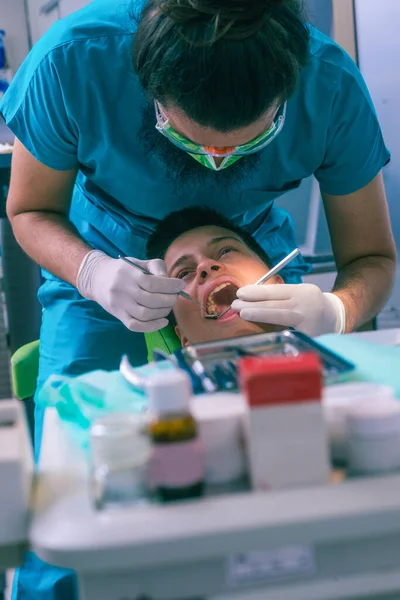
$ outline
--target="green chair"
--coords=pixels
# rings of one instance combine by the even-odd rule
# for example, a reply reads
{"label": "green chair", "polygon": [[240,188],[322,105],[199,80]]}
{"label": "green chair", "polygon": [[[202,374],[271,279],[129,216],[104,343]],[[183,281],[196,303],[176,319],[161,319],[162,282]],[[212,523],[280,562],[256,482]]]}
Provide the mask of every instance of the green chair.
{"label": "green chair", "polygon": [[37,340],[25,345],[18,349],[13,355],[11,359],[11,371],[13,388],[15,396],[21,400],[26,400],[34,395],[36,388],[36,384],[39,366],[39,341]]}
{"label": "green chair", "polygon": [[39,367],[39,341],[37,340],[25,345],[18,349],[13,355],[11,359],[11,372],[14,395],[20,400],[24,402],[27,420],[32,440],[34,442],[34,400],[33,398],[35,393]]}
{"label": "green chair", "polygon": [[175,351],[181,348],[181,343],[172,326],[168,326],[154,333],[146,333],[145,336],[148,354],[148,362],[153,361],[153,354],[154,350],[160,350],[167,354],[171,354]]}
{"label": "green chair", "polygon": [[[21,347],[14,353],[11,359],[11,369],[13,388],[15,396],[21,400],[26,400],[33,397],[35,392],[39,365],[39,341],[37,340]],[[160,350],[168,354],[170,354],[181,347],[180,342],[174,331],[173,327],[169,326],[158,332],[145,334],[149,363],[153,358],[153,354],[154,350]]]}

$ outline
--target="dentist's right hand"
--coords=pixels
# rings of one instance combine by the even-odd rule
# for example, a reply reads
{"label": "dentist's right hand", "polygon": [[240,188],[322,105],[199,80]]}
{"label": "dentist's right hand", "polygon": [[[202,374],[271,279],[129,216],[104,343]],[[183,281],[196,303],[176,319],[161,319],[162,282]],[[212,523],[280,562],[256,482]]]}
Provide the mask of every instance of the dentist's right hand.
{"label": "dentist's right hand", "polygon": [[143,261],[129,257],[133,261],[148,269],[153,275],[145,274],[119,259],[113,259],[101,251],[92,250],[84,258],[80,266],[77,277],[77,288],[81,295],[90,300],[94,300],[108,312],[121,321],[129,330],[137,332],[153,332],[165,327],[168,323],[167,316],[171,311],[177,299],[177,293],[185,288],[184,281],[168,277],[164,261],[157,259]]}

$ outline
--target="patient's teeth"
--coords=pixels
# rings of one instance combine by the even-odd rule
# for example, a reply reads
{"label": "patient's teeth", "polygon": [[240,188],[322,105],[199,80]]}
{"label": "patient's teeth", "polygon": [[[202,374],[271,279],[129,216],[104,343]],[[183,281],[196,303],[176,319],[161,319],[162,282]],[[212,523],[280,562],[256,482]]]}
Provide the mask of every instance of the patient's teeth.
{"label": "patient's teeth", "polygon": [[230,283],[226,282],[221,284],[215,288],[214,289],[210,294],[208,300],[212,299],[215,294],[216,293],[218,292],[229,285],[231,285]]}
{"label": "patient's teeth", "polygon": [[215,314],[216,310],[216,306],[214,302],[213,301],[209,299],[207,303],[207,313],[210,314]]}
{"label": "patient's teeth", "polygon": [[214,299],[214,295],[221,290],[226,287],[233,284],[226,282],[217,286],[214,289],[210,294],[207,300],[206,307],[208,315],[209,314],[216,314],[216,305]]}

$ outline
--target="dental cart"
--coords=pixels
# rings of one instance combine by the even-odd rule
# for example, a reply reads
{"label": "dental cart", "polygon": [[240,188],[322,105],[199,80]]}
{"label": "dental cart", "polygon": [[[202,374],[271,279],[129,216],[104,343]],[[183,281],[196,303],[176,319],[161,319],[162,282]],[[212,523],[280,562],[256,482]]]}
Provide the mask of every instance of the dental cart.
{"label": "dental cart", "polygon": [[[39,472],[32,503],[32,517],[29,534],[30,547],[45,561],[76,570],[79,576],[81,600],[185,600],[199,598],[218,600],[329,600],[364,598],[400,598],[400,475],[367,479],[355,479],[322,487],[264,493],[245,493],[210,498],[166,506],[146,505],[98,513],[92,506],[88,492],[88,474],[83,452],[71,444],[53,408],[46,412]],[[390,332],[389,342],[397,343],[397,332]],[[4,505],[0,503],[0,524],[4,518]],[[0,526],[0,558],[1,554],[3,530]],[[22,543],[19,537],[16,548]]]}

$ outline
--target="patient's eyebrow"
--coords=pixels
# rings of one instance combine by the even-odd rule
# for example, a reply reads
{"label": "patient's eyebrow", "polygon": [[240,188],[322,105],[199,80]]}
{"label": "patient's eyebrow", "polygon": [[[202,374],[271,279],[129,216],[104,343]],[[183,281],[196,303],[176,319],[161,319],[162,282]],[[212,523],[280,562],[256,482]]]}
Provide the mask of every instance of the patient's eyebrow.
{"label": "patient's eyebrow", "polygon": [[[221,236],[213,238],[206,243],[208,247],[215,245],[222,241],[231,240],[244,245],[244,242],[239,238],[232,235],[227,235],[225,236]],[[194,255],[182,255],[175,261],[169,270],[169,273],[172,273],[175,269],[191,260],[195,261]]]}
{"label": "patient's eyebrow", "polygon": [[190,259],[194,260],[194,256],[192,255],[182,255],[174,262],[169,271],[171,273],[178,267],[182,265],[183,264],[187,263]]}
{"label": "patient's eyebrow", "polygon": [[239,238],[233,235],[227,235],[225,236],[221,236],[213,238],[207,243],[207,247],[208,246],[214,245],[222,241],[229,240],[234,241],[238,243],[244,244],[244,242]]}

